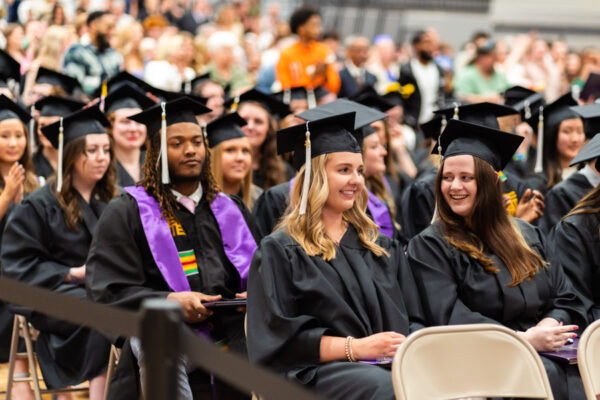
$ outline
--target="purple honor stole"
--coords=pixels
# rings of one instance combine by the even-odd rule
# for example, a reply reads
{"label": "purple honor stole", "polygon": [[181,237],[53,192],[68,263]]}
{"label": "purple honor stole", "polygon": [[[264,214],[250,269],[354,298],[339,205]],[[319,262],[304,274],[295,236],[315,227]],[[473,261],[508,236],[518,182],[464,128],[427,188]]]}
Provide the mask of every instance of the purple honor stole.
{"label": "purple honor stole", "polygon": [[[373,220],[378,227],[379,232],[386,235],[393,239],[394,229],[390,213],[386,205],[367,189],[368,195],[368,200],[367,207],[371,215]],[[290,180],[290,197],[293,190],[293,186],[295,181],[295,177]]]}

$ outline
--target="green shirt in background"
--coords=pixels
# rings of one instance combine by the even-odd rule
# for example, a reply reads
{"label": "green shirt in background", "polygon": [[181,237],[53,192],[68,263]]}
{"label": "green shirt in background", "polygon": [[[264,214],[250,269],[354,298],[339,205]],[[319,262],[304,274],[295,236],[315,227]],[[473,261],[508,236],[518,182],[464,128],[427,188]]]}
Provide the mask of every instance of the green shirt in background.
{"label": "green shirt in background", "polygon": [[457,74],[454,81],[454,88],[457,95],[479,95],[498,94],[508,89],[510,85],[506,77],[501,73],[495,70],[490,78],[485,78],[475,66],[476,65],[469,65]]}

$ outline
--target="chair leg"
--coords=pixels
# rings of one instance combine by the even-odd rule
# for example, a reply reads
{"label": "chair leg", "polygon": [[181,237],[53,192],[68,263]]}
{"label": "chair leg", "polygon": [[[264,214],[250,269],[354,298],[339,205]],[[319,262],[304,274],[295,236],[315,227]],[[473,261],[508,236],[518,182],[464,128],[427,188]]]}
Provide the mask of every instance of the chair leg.
{"label": "chair leg", "polygon": [[14,376],[15,363],[17,358],[19,335],[19,321],[17,316],[14,317],[12,336],[11,339],[11,343],[9,355],[9,367],[7,380],[6,395],[6,400],[11,400],[12,388]]}
{"label": "chair leg", "polygon": [[120,357],[119,351],[117,349],[114,345],[111,345],[109,361],[106,377],[104,400],[107,400],[108,392],[110,384],[110,381],[114,372],[116,368],[116,364],[117,364]]}
{"label": "chair leg", "polygon": [[42,400],[41,393],[37,371],[37,364],[34,355],[33,345],[28,321],[23,317],[19,316],[23,322],[23,334],[27,351],[28,360],[32,378],[35,400]]}

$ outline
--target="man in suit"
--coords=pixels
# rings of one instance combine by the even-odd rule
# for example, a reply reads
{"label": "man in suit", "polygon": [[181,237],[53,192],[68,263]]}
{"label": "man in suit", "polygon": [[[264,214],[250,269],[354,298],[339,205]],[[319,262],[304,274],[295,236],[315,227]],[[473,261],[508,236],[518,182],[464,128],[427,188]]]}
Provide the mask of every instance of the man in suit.
{"label": "man in suit", "polygon": [[358,36],[350,36],[345,40],[346,58],[344,67],[339,73],[341,85],[338,97],[352,97],[357,93],[365,86],[375,86],[377,80],[376,76],[366,70],[364,66],[367,59],[370,43],[367,38]]}
{"label": "man in suit", "polygon": [[430,120],[433,115],[433,111],[444,105],[445,92],[444,94],[445,82],[443,71],[433,60],[438,44],[437,34],[432,29],[425,31],[418,31],[412,38],[413,56],[409,61],[401,66],[399,82],[402,88],[401,92],[403,97],[404,115],[405,122],[413,128],[419,124]]}

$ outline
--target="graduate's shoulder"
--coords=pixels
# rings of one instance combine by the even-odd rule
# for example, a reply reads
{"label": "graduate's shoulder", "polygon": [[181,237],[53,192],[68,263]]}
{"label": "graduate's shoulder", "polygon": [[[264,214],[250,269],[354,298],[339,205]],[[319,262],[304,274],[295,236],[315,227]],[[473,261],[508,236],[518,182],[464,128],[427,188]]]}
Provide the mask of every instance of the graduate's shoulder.
{"label": "graduate's shoulder", "polygon": [[594,212],[581,212],[569,215],[563,218],[556,226],[555,230],[563,229],[572,229],[579,231],[583,234],[590,233],[592,237],[591,236],[590,240],[594,239],[598,240],[600,236],[598,232],[598,227],[600,224],[600,212],[592,213]]}
{"label": "graduate's shoulder", "polygon": [[54,209],[62,209],[56,195],[50,187],[50,185],[46,185],[39,188],[23,199],[15,209],[22,213],[25,210],[35,209],[40,214],[46,214]]}
{"label": "graduate's shoulder", "polygon": [[262,193],[260,197],[264,201],[272,201],[274,200],[285,201],[289,198],[290,188],[290,182],[289,181],[273,186],[267,189]]}
{"label": "graduate's shoulder", "polygon": [[280,228],[275,230],[274,232],[266,236],[261,240],[260,247],[263,248],[282,247],[280,248],[300,247],[300,244],[293,239],[285,230],[284,228]]}
{"label": "graduate's shoulder", "polygon": [[447,252],[453,252],[457,249],[445,239],[440,223],[436,221],[409,240],[407,248],[407,255],[415,252],[420,253],[424,251],[428,252],[433,251],[440,252],[438,251]]}

